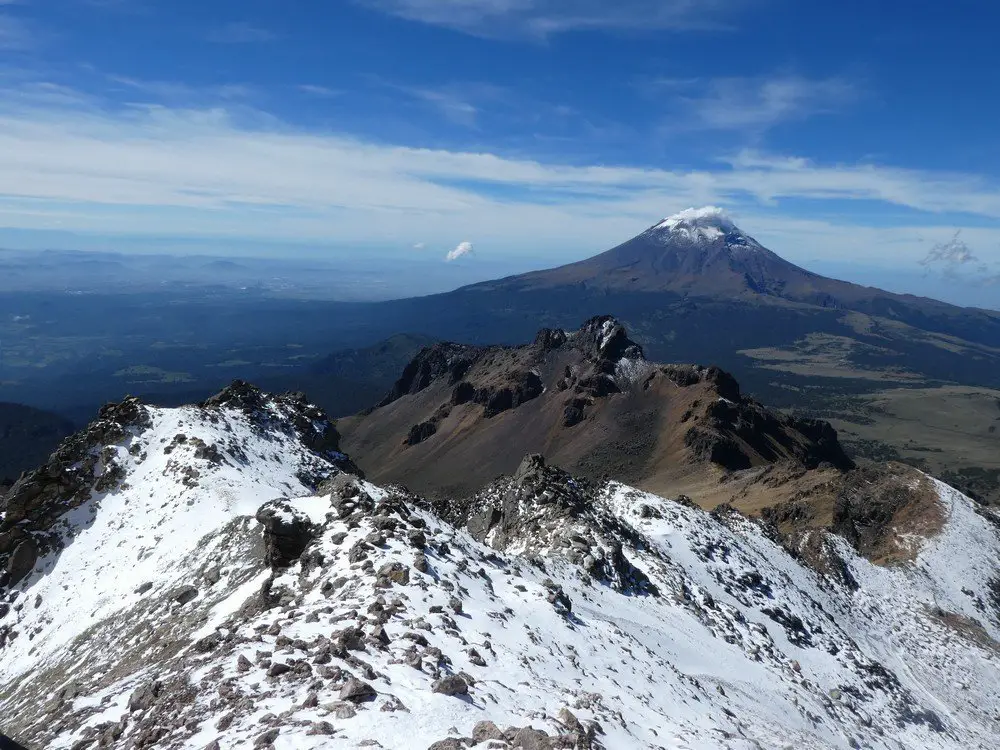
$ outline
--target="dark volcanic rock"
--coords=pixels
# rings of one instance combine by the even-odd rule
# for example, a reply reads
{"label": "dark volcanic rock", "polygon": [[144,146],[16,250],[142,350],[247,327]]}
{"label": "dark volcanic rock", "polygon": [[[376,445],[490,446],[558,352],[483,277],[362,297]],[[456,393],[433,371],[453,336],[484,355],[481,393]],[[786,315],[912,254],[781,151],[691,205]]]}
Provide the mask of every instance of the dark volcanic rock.
{"label": "dark volcanic rock", "polygon": [[452,343],[438,343],[424,349],[408,364],[388,395],[377,406],[385,406],[405,395],[418,393],[437,379],[444,376],[453,384],[461,380],[475,359],[478,351],[473,347]]}
{"label": "dark volcanic rock", "polygon": [[372,686],[352,676],[345,684],[340,692],[340,699],[346,701],[357,703],[372,701],[377,697],[377,692]]}
{"label": "dark volcanic rock", "polygon": [[129,710],[134,712],[148,710],[155,702],[161,693],[162,687],[159,682],[153,682],[139,686],[133,691],[128,702]]}
{"label": "dark volcanic rock", "polygon": [[33,570],[38,558],[38,547],[31,538],[25,538],[15,547],[8,560],[7,569],[10,584],[15,585],[28,575]]}
{"label": "dark volcanic rock", "polygon": [[574,343],[589,353],[593,358],[606,360],[617,361],[624,358],[644,360],[643,350],[639,345],[630,339],[626,330],[622,324],[612,316],[604,315],[592,318],[584,323],[580,330],[575,334]]}
{"label": "dark volcanic rock", "polygon": [[469,686],[465,679],[458,675],[448,675],[441,678],[434,683],[432,688],[433,692],[451,696],[468,695]]}
{"label": "dark volcanic rock", "polygon": [[[642,595],[658,595],[657,588],[642,571],[632,565],[625,553],[626,546],[642,543],[630,528],[609,512],[600,509],[596,499],[599,487],[587,481],[575,478],[560,468],[549,466],[540,454],[526,456],[513,476],[499,479],[475,495],[462,501],[443,501],[435,504],[434,510],[455,525],[465,524],[469,532],[476,540],[502,551],[514,545],[520,548],[558,551],[572,562],[581,566],[587,574],[619,590]],[[572,604],[564,592],[557,588],[550,589],[549,602],[566,617],[571,617]],[[587,537],[579,534],[581,527],[587,530]]]}
{"label": "dark volcanic rock", "polygon": [[177,588],[170,592],[169,598],[181,605],[187,604],[197,598],[198,594],[198,589],[195,587],[190,585],[186,585]]}
{"label": "dark volcanic rock", "polygon": [[848,541],[862,554],[872,559],[887,551],[895,534],[907,532],[899,516],[904,513],[911,517],[910,523],[920,518],[929,528],[937,524],[935,517],[940,513],[935,492],[908,480],[905,474],[897,479],[891,469],[879,464],[859,468],[848,476],[836,499],[831,530]]}
{"label": "dark volcanic rock", "polygon": [[836,431],[829,423],[819,420],[796,417],[769,410],[754,400],[742,395],[738,384],[732,375],[716,367],[702,367],[690,365],[666,365],[657,371],[684,389],[699,384],[708,384],[718,397],[705,408],[704,418],[690,428],[683,439],[695,459],[710,461],[730,470],[746,469],[753,465],[752,453],[770,462],[792,457],[808,468],[828,464],[845,471],[854,466],[840,444]]}
{"label": "dark volcanic rock", "polygon": [[256,518],[263,528],[265,548],[265,562],[272,567],[277,568],[287,567],[297,560],[318,532],[309,519],[303,516],[282,500],[275,500],[264,504],[257,511]]}
{"label": "dark volcanic rock", "polygon": [[408,445],[415,445],[422,442],[436,433],[437,429],[436,425],[432,422],[423,422],[413,426],[404,442]]}
{"label": "dark volcanic rock", "polygon": [[476,391],[474,401],[484,406],[484,416],[490,418],[510,409],[515,408],[541,395],[544,390],[544,386],[538,374],[534,372],[515,372],[508,375],[505,383],[494,387],[483,387]]}

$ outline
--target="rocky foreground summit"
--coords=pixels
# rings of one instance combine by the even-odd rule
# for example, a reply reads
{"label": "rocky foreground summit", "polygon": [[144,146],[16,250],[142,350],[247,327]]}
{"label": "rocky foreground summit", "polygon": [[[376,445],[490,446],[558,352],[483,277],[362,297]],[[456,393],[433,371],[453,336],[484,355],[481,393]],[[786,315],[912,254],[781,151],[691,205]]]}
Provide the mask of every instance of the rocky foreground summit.
{"label": "rocky foreground summit", "polygon": [[[662,497],[613,481],[575,476],[537,454],[523,457],[513,471],[465,495],[427,497],[365,480],[345,455],[330,420],[302,397],[269,395],[241,383],[202,405],[163,410],[131,401],[107,409],[89,429],[68,441],[48,465],[18,481],[1,518],[6,576],[0,590],[0,729],[31,750],[107,748],[372,748],[454,750],[462,748],[806,748],[993,748],[1000,729],[1000,519],[941,482],[886,467],[794,469],[806,476],[842,476],[836,501],[829,508],[801,489],[754,518],[724,504],[709,512],[687,497]],[[788,476],[771,463],[746,469],[779,494]]]}

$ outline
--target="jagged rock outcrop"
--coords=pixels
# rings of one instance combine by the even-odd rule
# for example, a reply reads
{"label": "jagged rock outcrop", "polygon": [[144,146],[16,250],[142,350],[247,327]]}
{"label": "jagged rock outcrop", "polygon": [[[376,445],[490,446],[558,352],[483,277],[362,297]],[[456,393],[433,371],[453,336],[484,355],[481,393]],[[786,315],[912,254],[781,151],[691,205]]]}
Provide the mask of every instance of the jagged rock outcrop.
{"label": "jagged rock outcrop", "polygon": [[299,558],[316,534],[316,529],[310,520],[297,511],[285,501],[275,500],[261,506],[255,514],[255,518],[262,525],[265,551],[265,563],[272,568],[286,568]]}
{"label": "jagged rock outcrop", "polygon": [[859,553],[871,559],[885,562],[911,557],[914,552],[912,540],[936,534],[944,520],[944,511],[929,480],[908,467],[888,465],[865,465],[849,476],[838,492],[833,510],[831,530],[849,542]]}
{"label": "jagged rock outcrop", "polygon": [[237,408],[259,421],[274,420],[274,407],[280,412],[280,418],[298,433],[304,446],[335,461],[346,471],[358,474],[358,469],[340,449],[340,436],[334,424],[322,409],[309,401],[304,393],[296,392],[274,395],[265,393],[255,386],[242,380],[237,380],[201,404],[204,408]]}
{"label": "jagged rock outcrop", "polygon": [[[584,569],[588,574],[621,590],[641,594],[658,594],[657,590],[644,573],[631,565],[622,551],[623,545],[634,541],[631,531],[604,511],[596,500],[601,488],[584,480],[576,479],[561,469],[548,465],[542,455],[534,454],[525,457],[513,476],[499,479],[464,502],[446,502],[435,505],[439,513],[453,523],[465,526],[474,539],[502,551],[514,548],[533,554],[556,553]],[[552,591],[551,602],[559,602],[568,614],[573,608],[560,591]]]}
{"label": "jagged rock outcrop", "polygon": [[387,405],[404,396],[418,393],[436,380],[443,377],[451,384],[457,383],[465,374],[477,356],[477,348],[449,342],[442,342],[423,348],[405,368],[388,395],[375,408]]}
{"label": "jagged rock outcrop", "polygon": [[737,471],[785,461],[811,469],[823,465],[846,471],[852,466],[830,424],[774,412],[742,394],[733,376],[716,367],[651,363],[619,322],[611,316],[597,316],[572,332],[543,328],[529,345],[479,348],[446,343],[427,348],[411,362],[390,395],[374,410],[338,422],[346,448],[378,481],[402,483],[425,494],[469,494],[500,474],[512,473],[525,453],[542,452],[575,474],[594,479],[616,478],[659,491],[669,491],[676,477],[690,478],[692,467]]}

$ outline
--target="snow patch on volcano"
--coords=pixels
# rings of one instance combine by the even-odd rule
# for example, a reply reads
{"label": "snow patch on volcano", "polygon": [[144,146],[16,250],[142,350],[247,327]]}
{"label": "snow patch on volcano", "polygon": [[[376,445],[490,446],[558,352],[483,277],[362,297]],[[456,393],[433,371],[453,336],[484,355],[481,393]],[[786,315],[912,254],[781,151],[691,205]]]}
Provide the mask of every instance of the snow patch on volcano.
{"label": "snow patch on volcano", "polygon": [[762,248],[757,242],[745,234],[738,228],[724,209],[712,205],[699,208],[689,208],[668,217],[652,228],[650,232],[661,237],[666,241],[682,240],[694,243],[724,240],[727,246],[748,249]]}

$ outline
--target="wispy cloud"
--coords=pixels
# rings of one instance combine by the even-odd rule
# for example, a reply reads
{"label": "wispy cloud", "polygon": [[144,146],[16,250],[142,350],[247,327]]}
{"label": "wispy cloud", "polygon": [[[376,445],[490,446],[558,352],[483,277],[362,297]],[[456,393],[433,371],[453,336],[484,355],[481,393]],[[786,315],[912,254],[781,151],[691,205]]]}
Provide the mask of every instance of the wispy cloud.
{"label": "wispy cloud", "polygon": [[960,237],[960,229],[950,240],[935,244],[920,262],[921,265],[928,266],[936,264],[942,264],[948,268],[954,268],[977,262],[978,258],[969,247]]}
{"label": "wispy cloud", "polygon": [[[65,229],[88,232],[323,240],[329,242],[400,242],[419,235],[432,247],[461,232],[484,246],[563,247],[596,250],[688,205],[718,204],[761,220],[746,229],[769,228],[780,241],[818,247],[828,238],[829,252],[870,254],[861,240],[876,239],[886,247],[886,235],[856,229],[850,242],[829,222],[789,229],[793,214],[783,209],[785,199],[807,200],[821,212],[827,199],[842,213],[846,202],[919,211],[924,229],[897,234],[914,263],[926,254],[927,241],[947,242],[964,215],[986,225],[1000,221],[1000,185],[978,175],[911,170],[872,164],[826,164],[758,151],[744,151],[719,162],[716,167],[693,170],[601,165],[575,165],[482,152],[425,148],[374,142],[345,133],[301,131],[265,113],[221,100],[208,105],[158,104],[119,107],[64,87],[37,83],[0,89],[0,227],[45,228],[59,221]],[[967,229],[961,237],[979,247],[996,247],[1000,226],[990,231]]]}
{"label": "wispy cloud", "polygon": [[716,175],[716,182],[734,187],[739,185],[763,203],[773,203],[782,198],[808,198],[814,200],[872,201],[934,213],[955,213],[1000,218],[1000,186],[978,175],[917,170],[870,164],[850,165],[846,164],[822,165],[805,158],[776,155],[752,150],[747,150],[724,160],[734,171]]}
{"label": "wispy cloud", "polygon": [[412,249],[420,251],[425,249],[426,247],[426,243],[422,242],[418,242],[412,245]]}
{"label": "wispy cloud", "polygon": [[209,33],[208,38],[212,42],[228,44],[242,44],[267,42],[275,40],[279,37],[270,30],[255,26],[246,22],[233,22]]}
{"label": "wispy cloud", "polygon": [[857,87],[848,80],[838,77],[811,79],[795,75],[782,75],[769,77],[730,77],[710,79],[660,79],[647,87],[658,93],[666,91],[678,107],[678,117],[671,120],[671,127],[722,130],[764,131],[784,122],[801,120],[815,115],[836,112],[859,97]]}
{"label": "wispy cloud", "polygon": [[487,37],[521,37],[544,38],[555,34],[590,29],[627,30],[698,30],[728,28],[727,24],[739,7],[751,4],[752,0],[618,0],[612,3],[605,0],[354,0],[359,3],[383,12],[410,20],[449,28],[473,35]]}
{"label": "wispy cloud", "polygon": [[444,90],[440,90],[417,88],[410,88],[405,91],[415,98],[428,104],[438,111],[444,118],[454,123],[467,127],[475,127],[478,110],[475,106],[454,94]]}
{"label": "wispy cloud", "polygon": [[467,241],[463,241],[446,254],[446,261],[451,262],[470,255],[474,254],[474,247],[472,243]]}
{"label": "wispy cloud", "polygon": [[251,99],[258,93],[254,87],[244,84],[228,84],[198,87],[175,81],[152,81],[117,75],[108,75],[107,80],[114,86],[140,94],[160,104],[181,104],[187,106],[196,106],[221,100],[231,102]]}
{"label": "wispy cloud", "polygon": [[343,92],[339,90],[320,85],[312,84],[299,84],[296,88],[301,92],[317,98],[334,98],[340,96]]}

